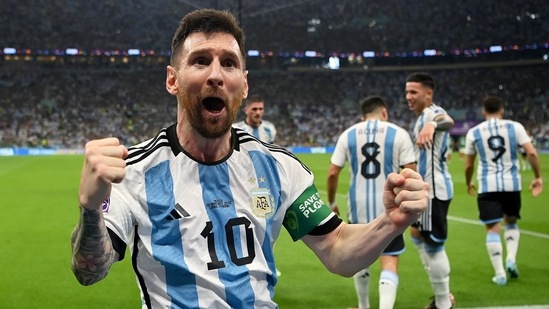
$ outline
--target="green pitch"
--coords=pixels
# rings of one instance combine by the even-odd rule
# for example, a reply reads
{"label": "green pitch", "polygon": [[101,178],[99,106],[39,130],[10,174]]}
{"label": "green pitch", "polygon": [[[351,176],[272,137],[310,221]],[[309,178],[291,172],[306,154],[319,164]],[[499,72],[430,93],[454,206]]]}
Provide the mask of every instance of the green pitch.
{"label": "green pitch", "polygon": [[[78,217],[77,200],[79,178],[82,156],[57,156],[53,157],[0,157],[0,271],[0,308],[140,308],[139,294],[129,258],[114,265],[109,276],[104,280],[91,287],[80,286],[70,271],[70,235]],[[491,282],[492,270],[486,251],[484,226],[477,224],[476,200],[465,193],[463,166],[456,152],[450,163],[456,194],[450,208],[448,252],[452,268],[451,289],[456,297],[457,308],[549,305],[549,265],[549,188],[545,189],[541,197],[533,199],[526,190],[522,194],[523,201],[522,220],[518,222],[522,232],[518,260],[520,277],[500,288]],[[345,308],[356,305],[353,280],[328,273],[311,251],[301,242],[293,243],[284,229],[275,248],[278,267],[282,274],[277,285],[275,298],[281,308]],[[396,308],[421,308],[430,301],[431,289],[416,252],[406,234],[407,250],[401,257],[400,280]],[[326,173],[329,163],[329,155],[299,155],[301,159],[314,171],[318,188],[325,198]],[[377,308],[377,281],[379,277],[378,263],[372,265],[371,308]],[[340,180],[338,200],[341,210],[345,209],[345,188],[349,184],[345,171]],[[549,174],[549,155],[542,155],[543,172],[546,182]],[[532,172],[525,172],[523,181],[526,188],[532,177]]]}

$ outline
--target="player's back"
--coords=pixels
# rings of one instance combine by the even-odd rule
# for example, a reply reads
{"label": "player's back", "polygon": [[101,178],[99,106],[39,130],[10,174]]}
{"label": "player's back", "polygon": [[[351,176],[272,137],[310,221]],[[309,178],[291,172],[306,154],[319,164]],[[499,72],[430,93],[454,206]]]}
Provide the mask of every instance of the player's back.
{"label": "player's back", "polygon": [[468,147],[474,147],[475,148],[466,150],[468,154],[473,153],[478,153],[479,157],[477,169],[477,176],[479,184],[479,193],[490,192],[502,192],[521,191],[521,178],[519,170],[519,163],[518,152],[519,146],[529,141],[529,137],[520,123],[510,120],[495,118],[490,118],[470,130],[467,135]]}
{"label": "player's back", "polygon": [[[382,200],[383,186],[388,175],[392,172],[398,172],[400,167],[415,161],[411,140],[408,133],[400,127],[388,122],[377,120],[369,120],[354,125],[345,131],[339,142],[346,144],[346,157],[339,160],[348,160],[350,167],[350,186],[348,200],[350,212],[349,217],[350,222],[357,223],[363,223],[371,221],[384,210]],[[339,166],[343,164],[338,161]]]}

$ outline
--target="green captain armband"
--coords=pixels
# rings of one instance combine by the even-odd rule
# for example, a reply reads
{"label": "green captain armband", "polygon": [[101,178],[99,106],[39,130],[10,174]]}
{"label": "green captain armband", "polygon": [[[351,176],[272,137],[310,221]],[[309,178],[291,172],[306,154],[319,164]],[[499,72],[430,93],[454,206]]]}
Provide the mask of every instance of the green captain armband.
{"label": "green captain armband", "polygon": [[319,224],[327,219],[332,213],[330,209],[321,199],[317,189],[314,184],[306,189],[296,201],[290,206],[286,212],[283,224],[288,231],[293,240],[296,241],[304,236],[320,225]]}

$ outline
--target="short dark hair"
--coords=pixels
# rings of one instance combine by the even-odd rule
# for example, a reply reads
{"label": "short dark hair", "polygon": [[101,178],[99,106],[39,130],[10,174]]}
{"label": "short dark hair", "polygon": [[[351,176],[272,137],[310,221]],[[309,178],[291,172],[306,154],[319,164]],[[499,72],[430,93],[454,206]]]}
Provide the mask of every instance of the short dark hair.
{"label": "short dark hair", "polygon": [[430,75],[428,73],[422,72],[416,72],[411,74],[406,78],[406,82],[416,82],[433,90],[435,89],[435,85],[434,78]]}
{"label": "short dark hair", "polygon": [[386,104],[382,98],[378,96],[369,96],[361,101],[360,106],[361,104],[361,110],[363,115],[369,114],[375,111],[380,108],[386,108]]}
{"label": "short dark hair", "polygon": [[175,65],[177,61],[176,59],[179,54],[181,47],[190,34],[197,32],[202,32],[208,35],[219,32],[227,33],[232,35],[238,43],[242,57],[245,65],[246,58],[245,43],[245,37],[242,29],[238,24],[237,20],[230,12],[211,9],[199,9],[191,12],[184,16],[179,25],[172,39],[172,45],[171,64]]}
{"label": "short dark hair", "polygon": [[259,95],[251,95],[245,100],[245,104],[247,105],[254,102],[264,102],[264,99]]}
{"label": "short dark hair", "polygon": [[488,96],[483,99],[483,104],[485,112],[489,114],[493,114],[498,112],[504,109],[504,100],[498,97],[494,96]]}

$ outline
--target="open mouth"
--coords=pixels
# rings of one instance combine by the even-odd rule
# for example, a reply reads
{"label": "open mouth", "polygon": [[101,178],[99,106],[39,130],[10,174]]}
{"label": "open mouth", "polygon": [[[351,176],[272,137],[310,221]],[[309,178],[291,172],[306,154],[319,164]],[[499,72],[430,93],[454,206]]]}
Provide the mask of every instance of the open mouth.
{"label": "open mouth", "polygon": [[202,100],[202,105],[203,103],[204,108],[210,112],[219,112],[225,107],[225,103],[222,99],[215,97],[207,97]]}

